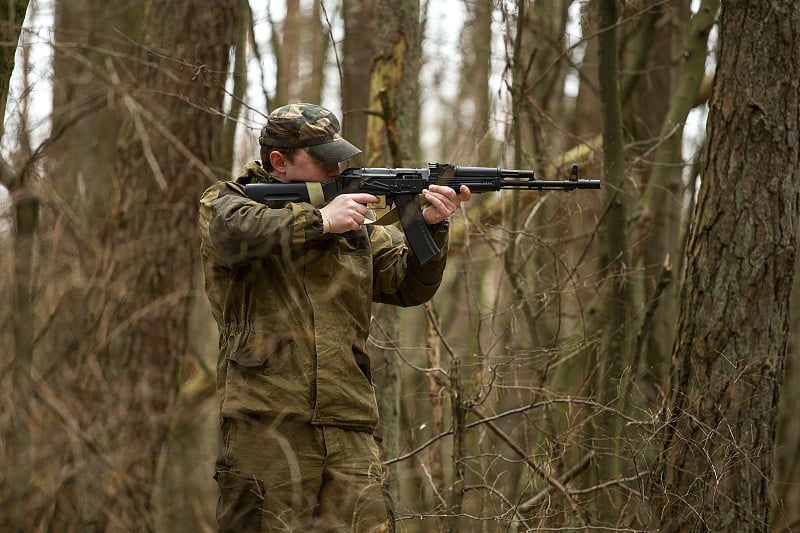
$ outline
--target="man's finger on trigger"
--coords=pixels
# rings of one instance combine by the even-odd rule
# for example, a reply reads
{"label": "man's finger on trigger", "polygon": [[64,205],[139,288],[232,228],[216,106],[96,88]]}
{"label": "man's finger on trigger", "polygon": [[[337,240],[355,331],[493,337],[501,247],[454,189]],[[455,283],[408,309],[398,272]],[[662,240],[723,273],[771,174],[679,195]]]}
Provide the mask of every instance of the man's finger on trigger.
{"label": "man's finger on trigger", "polygon": [[358,202],[362,204],[376,203],[380,200],[375,196],[368,193],[359,193],[353,196],[358,196]]}

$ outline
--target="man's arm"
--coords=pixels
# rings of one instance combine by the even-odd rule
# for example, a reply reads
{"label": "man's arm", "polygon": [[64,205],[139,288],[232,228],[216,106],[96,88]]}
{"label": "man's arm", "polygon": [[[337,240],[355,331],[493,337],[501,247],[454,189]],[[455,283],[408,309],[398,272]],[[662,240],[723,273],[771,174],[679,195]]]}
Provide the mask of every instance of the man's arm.
{"label": "man's arm", "polygon": [[299,249],[309,241],[323,237],[323,222],[319,210],[306,203],[291,203],[280,209],[273,209],[249,199],[245,194],[242,186],[233,182],[222,182],[208,189],[200,201],[200,233],[206,253],[219,265],[233,267],[270,254],[283,253],[294,248]]}
{"label": "man's arm", "polygon": [[427,228],[440,249],[439,253],[422,266],[409,247],[401,230],[394,226],[368,226],[373,256],[373,301],[405,307],[419,305],[429,300],[438,290],[446,264],[449,223],[445,220]]}

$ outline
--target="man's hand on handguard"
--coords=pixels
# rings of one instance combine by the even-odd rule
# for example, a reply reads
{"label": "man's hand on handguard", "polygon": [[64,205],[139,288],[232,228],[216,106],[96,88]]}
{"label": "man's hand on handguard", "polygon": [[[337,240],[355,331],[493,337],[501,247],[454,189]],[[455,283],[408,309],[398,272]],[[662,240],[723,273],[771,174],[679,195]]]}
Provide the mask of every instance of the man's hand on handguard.
{"label": "man's hand on handguard", "polygon": [[[368,210],[367,203],[378,203],[378,198],[370,194],[364,193],[338,195],[320,210],[323,220],[324,233],[342,233],[360,228],[364,224]],[[468,187],[462,185],[459,193],[447,186],[432,185],[422,193],[428,203],[422,210],[423,219],[427,224],[432,225],[442,221],[454,213],[459,207],[461,202],[469,200],[471,194]]]}
{"label": "man's hand on handguard", "polygon": [[471,194],[467,186],[462,185],[458,194],[452,187],[436,185],[430,185],[429,188],[423,191],[423,195],[429,203],[424,207],[422,212],[423,218],[428,225],[435,224],[444,220],[454,213],[459,207],[461,202],[465,202],[469,200]]}

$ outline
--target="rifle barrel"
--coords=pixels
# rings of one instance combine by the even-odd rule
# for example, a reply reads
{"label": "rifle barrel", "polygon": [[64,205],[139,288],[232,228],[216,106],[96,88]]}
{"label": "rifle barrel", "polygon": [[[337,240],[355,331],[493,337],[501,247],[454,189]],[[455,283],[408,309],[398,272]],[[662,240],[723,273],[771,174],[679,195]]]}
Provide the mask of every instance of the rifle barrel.
{"label": "rifle barrel", "polygon": [[601,184],[600,180],[595,180],[579,179],[577,180],[556,180],[552,181],[536,180],[504,180],[500,181],[500,188],[511,189],[534,190],[563,190],[586,189],[601,189]]}
{"label": "rifle barrel", "polygon": [[534,170],[528,170],[505,169],[494,167],[476,167],[456,166],[454,169],[454,176],[458,178],[484,178],[519,179],[534,180]]}

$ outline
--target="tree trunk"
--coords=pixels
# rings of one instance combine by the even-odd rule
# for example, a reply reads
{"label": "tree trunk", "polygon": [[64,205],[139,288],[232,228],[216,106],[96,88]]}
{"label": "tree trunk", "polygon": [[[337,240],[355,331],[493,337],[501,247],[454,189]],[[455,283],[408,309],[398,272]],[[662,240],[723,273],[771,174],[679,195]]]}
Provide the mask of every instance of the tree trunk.
{"label": "tree trunk", "polygon": [[[602,290],[601,320],[604,342],[597,361],[596,398],[603,404],[612,403],[618,396],[618,387],[624,362],[630,353],[631,339],[631,285],[627,270],[629,265],[628,234],[626,224],[628,205],[624,160],[619,74],[617,28],[617,1],[600,2],[598,22],[600,89],[603,119],[603,163],[607,201],[606,217],[601,256],[606,276]],[[615,416],[606,414],[601,428],[595,430],[595,445],[605,448],[604,439],[610,439],[611,451],[600,464],[600,479],[607,480],[620,476],[622,459],[619,454],[621,448],[622,420]],[[601,496],[594,503],[599,515],[610,520],[621,511],[618,507],[619,499],[611,491],[610,502]]]}
{"label": "tree trunk", "polygon": [[373,47],[373,54],[370,87],[370,115],[367,125],[367,149],[370,166],[386,166],[378,163],[390,161],[397,166],[416,150],[417,141],[413,134],[415,119],[410,111],[417,109],[418,87],[417,73],[420,59],[419,24],[419,0],[405,0],[401,1],[375,0],[375,18],[378,22]]}
{"label": "tree trunk", "polygon": [[286,0],[286,15],[281,28],[276,23],[272,23],[272,38],[273,50],[276,60],[276,87],[274,101],[275,108],[297,101],[300,95],[299,55],[302,31],[300,5],[300,0]]}
{"label": "tree trunk", "polygon": [[665,495],[653,508],[653,521],[666,520],[664,531],[768,531],[773,477],[773,454],[777,411],[787,351],[790,297],[796,254],[800,182],[798,132],[800,128],[800,64],[800,6],[792,2],[780,3],[723,1],[720,23],[720,49],[708,121],[708,137],[703,156],[703,178],[688,244],[686,280],[681,295],[669,413],[657,493]]}
{"label": "tree trunk", "polygon": [[[684,160],[682,151],[684,126],[690,111],[694,108],[694,102],[704,76],[709,32],[714,24],[720,0],[704,0],[692,19],[683,41],[680,66],[676,70],[675,91],[670,100],[670,107],[662,125],[652,173],[641,200],[641,210],[639,214],[639,237],[645,242],[636,242],[636,247],[644,249],[644,267],[647,272],[644,297],[648,299],[656,287],[662,267],[666,260],[680,264],[681,245],[683,233],[680,226],[683,201],[683,181]],[[664,385],[665,371],[671,351],[676,317],[676,290],[670,287],[663,292],[655,312],[648,336],[644,385],[654,400],[653,391],[661,389]],[[635,377],[638,369],[632,367],[630,376]]]}
{"label": "tree trunk", "polygon": [[[6,187],[12,195],[14,214],[14,270],[12,290],[14,357],[12,368],[12,388],[13,402],[17,407],[8,436],[3,430],[3,439],[9,440],[8,458],[9,470],[4,477],[11,490],[9,505],[9,520],[13,523],[25,514],[25,503],[31,489],[31,414],[27,408],[31,393],[31,370],[35,337],[33,314],[33,293],[34,245],[39,216],[39,202],[31,188],[30,178],[24,168],[17,173],[6,161],[0,161],[0,186]],[[0,47],[0,116],[5,117],[11,78],[14,70],[18,42],[28,6],[28,0],[17,0],[4,3],[0,8],[0,38],[7,45]],[[4,133],[4,121],[0,126],[0,139]]]}
{"label": "tree trunk", "polygon": [[491,28],[494,7],[492,2],[481,0],[470,0],[465,3],[467,16],[461,37],[461,46],[463,51],[460,77],[461,81],[458,99],[454,104],[453,117],[453,125],[457,125],[457,151],[461,156],[457,158],[460,164],[475,164],[481,166],[492,166],[497,156],[489,125],[491,112],[489,98],[489,85],[492,47]]}
{"label": "tree trunk", "polygon": [[[325,68],[327,61],[327,54],[331,41],[329,34],[329,28],[327,24],[332,22],[327,20],[323,26],[321,2],[314,2],[313,7],[305,25],[307,38],[310,42],[310,53],[307,60],[310,64],[310,73],[302,87],[301,100],[305,102],[321,102],[325,80]],[[337,85],[342,81],[337,79]]]}
{"label": "tree trunk", "polygon": [[[375,0],[375,38],[373,42],[370,81],[370,96],[365,153],[368,166],[402,166],[402,162],[414,151],[415,141],[411,128],[415,122],[411,112],[417,108],[417,72],[419,67],[420,43],[418,38],[420,13],[419,0]],[[400,380],[400,363],[394,349],[381,349],[371,354],[373,361],[379,362],[382,369],[374,378],[378,389],[384,454],[389,458],[398,456],[400,448],[400,397],[402,384]],[[374,313],[375,321],[389,339],[399,339],[399,309],[376,304]],[[397,467],[391,467],[388,487],[394,495],[398,495],[399,481]]]}
{"label": "tree trunk", "polygon": [[[372,51],[376,21],[374,15],[374,2],[370,0],[343,0],[343,15],[345,27],[345,37],[342,47],[343,55],[341,59],[343,72],[342,103],[342,115],[343,136],[358,147],[364,149],[367,145],[367,124],[368,116],[366,112],[370,105],[370,82]],[[354,157],[353,165],[366,166],[366,154],[360,154]]]}
{"label": "tree trunk", "polygon": [[[196,486],[187,482],[168,495],[166,475],[178,458],[170,453],[172,424],[182,409],[177,397],[180,382],[203,366],[187,349],[195,249],[196,201],[206,184],[230,173],[230,159],[222,156],[223,123],[220,118],[238,0],[217,1],[212,8],[204,1],[174,3],[167,11],[160,2],[73,0],[57,4],[53,130],[70,132],[48,148],[48,218],[42,246],[48,259],[37,271],[43,297],[36,312],[41,321],[36,389],[45,428],[39,428],[37,457],[48,485],[31,501],[39,523],[58,531],[172,530],[169,513],[181,514],[184,527],[200,517],[183,496]],[[179,477],[185,481],[201,468],[206,480],[213,465],[195,462]]]}

